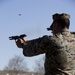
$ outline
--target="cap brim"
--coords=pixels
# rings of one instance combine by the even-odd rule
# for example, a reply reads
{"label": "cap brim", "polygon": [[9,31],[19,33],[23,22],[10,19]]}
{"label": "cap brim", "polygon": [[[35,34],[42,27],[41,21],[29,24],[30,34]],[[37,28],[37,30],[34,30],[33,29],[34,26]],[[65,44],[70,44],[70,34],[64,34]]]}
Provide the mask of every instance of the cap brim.
{"label": "cap brim", "polygon": [[47,28],[48,31],[52,30],[50,29],[52,28]]}
{"label": "cap brim", "polygon": [[49,31],[53,29],[53,27],[54,21],[49,28],[46,29]]}

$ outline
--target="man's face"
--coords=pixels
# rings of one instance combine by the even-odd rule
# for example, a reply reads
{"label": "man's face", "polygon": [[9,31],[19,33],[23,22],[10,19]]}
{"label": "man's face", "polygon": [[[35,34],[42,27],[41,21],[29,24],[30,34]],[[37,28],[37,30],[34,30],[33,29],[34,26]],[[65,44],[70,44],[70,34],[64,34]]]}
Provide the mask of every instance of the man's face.
{"label": "man's face", "polygon": [[58,22],[54,22],[53,25],[53,30],[52,28],[53,34],[59,33],[61,29],[60,24],[59,26]]}

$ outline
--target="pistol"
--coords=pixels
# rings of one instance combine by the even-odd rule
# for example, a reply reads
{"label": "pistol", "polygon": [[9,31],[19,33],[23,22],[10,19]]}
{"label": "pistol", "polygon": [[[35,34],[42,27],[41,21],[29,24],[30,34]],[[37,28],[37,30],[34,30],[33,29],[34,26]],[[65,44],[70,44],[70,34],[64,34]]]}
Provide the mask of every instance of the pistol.
{"label": "pistol", "polygon": [[23,34],[19,36],[11,36],[10,35],[9,40],[17,40],[18,38],[22,38],[26,37],[26,34]]}

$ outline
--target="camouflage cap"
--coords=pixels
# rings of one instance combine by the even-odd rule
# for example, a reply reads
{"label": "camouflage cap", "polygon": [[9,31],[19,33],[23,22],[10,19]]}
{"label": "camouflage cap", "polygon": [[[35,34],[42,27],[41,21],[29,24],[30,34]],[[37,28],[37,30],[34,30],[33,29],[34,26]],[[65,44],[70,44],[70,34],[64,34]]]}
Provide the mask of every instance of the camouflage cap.
{"label": "camouflage cap", "polygon": [[66,20],[64,19],[70,19],[70,15],[65,13],[59,14],[57,13],[53,15],[52,14],[53,22],[49,28],[46,29],[48,30],[52,30],[52,27],[54,22],[60,20],[64,20],[62,19]]}
{"label": "camouflage cap", "polygon": [[70,19],[70,15],[65,13],[60,14],[56,13],[57,14],[52,15],[53,20],[55,21],[61,19]]}

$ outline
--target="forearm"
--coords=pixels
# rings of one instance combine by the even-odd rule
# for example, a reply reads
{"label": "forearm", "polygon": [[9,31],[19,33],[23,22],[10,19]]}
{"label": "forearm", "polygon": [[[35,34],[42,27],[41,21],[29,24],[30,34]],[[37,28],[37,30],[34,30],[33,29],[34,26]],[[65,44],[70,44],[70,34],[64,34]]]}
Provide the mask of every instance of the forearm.
{"label": "forearm", "polygon": [[45,51],[39,47],[35,44],[36,45],[23,45],[23,55],[26,56],[30,56],[28,57],[33,56],[34,56],[45,53]]}
{"label": "forearm", "polygon": [[23,45],[23,54],[26,56],[33,56],[45,53],[47,52],[47,50],[46,46],[44,42],[44,38],[40,39],[42,38],[39,38],[35,40],[27,41],[25,45]]}

